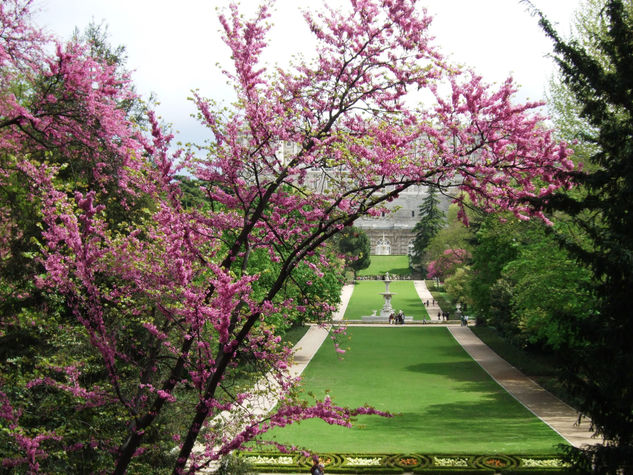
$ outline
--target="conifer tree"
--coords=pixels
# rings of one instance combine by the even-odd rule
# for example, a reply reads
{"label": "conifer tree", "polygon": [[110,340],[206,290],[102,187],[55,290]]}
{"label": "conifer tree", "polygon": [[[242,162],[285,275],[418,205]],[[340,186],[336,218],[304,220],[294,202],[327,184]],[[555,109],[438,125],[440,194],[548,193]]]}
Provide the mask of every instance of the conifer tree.
{"label": "conifer tree", "polygon": [[429,188],[428,193],[419,207],[419,213],[420,219],[413,229],[415,233],[415,238],[413,242],[413,249],[412,262],[416,265],[420,265],[425,251],[431,241],[444,226],[444,214],[438,207],[440,201],[437,196],[437,190],[434,188]]}
{"label": "conifer tree", "polygon": [[[633,352],[630,338],[633,333],[633,301],[629,295],[633,285],[633,216],[629,204],[633,196],[633,21],[630,4],[617,0],[606,0],[598,11],[601,27],[591,32],[591,38],[564,40],[539,11],[540,24],[554,44],[555,58],[559,66],[563,83],[578,107],[581,120],[588,125],[577,138],[591,145],[592,152],[585,172],[574,172],[576,181],[581,185],[581,192],[572,194],[562,193],[543,201],[550,210],[562,211],[573,217],[576,225],[585,232],[582,239],[561,238],[563,245],[591,269],[598,288],[598,301],[592,318],[560,320],[559,324],[576,335],[563,353],[567,361],[563,381],[572,394],[580,400],[580,411],[591,419],[597,435],[604,437],[605,443],[587,451],[575,453],[576,459],[584,469],[602,473],[628,472],[633,465],[633,380],[630,376],[633,365]],[[595,47],[589,48],[588,41]]]}

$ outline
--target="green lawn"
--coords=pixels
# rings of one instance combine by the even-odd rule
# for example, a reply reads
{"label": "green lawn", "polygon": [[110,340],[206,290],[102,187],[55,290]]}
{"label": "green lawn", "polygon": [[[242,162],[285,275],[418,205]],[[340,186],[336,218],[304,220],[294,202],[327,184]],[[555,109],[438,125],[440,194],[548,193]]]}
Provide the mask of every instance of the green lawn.
{"label": "green lawn", "polygon": [[[359,319],[363,316],[367,316],[371,315],[373,310],[377,310],[378,315],[384,304],[384,299],[380,292],[385,292],[385,285],[384,281],[375,280],[357,281],[353,293],[345,313],[344,319]],[[392,306],[396,312],[399,310],[403,310],[406,316],[414,316],[414,320],[421,320],[429,318],[426,308],[420,299],[413,285],[413,281],[407,280],[395,281],[390,283],[390,291],[394,293],[392,300]]]}
{"label": "green lawn", "polygon": [[397,255],[385,256],[375,256],[371,256],[371,263],[369,267],[358,272],[358,276],[364,276],[383,275],[387,272],[393,275],[410,275],[411,272],[408,263],[408,256],[405,255],[401,256]]}
{"label": "green lawn", "polygon": [[277,430],[270,434],[275,440],[322,452],[391,453],[494,453],[555,454],[555,446],[565,441],[522,406],[492,380],[465,352],[455,341],[446,328],[420,327],[357,327],[348,329],[351,348],[340,362],[330,344],[323,345],[304,373],[305,388],[322,398],[328,389],[335,403],[356,407],[368,403],[379,409],[392,411],[396,417],[360,416],[351,429],[331,425],[319,420],[312,420]]}

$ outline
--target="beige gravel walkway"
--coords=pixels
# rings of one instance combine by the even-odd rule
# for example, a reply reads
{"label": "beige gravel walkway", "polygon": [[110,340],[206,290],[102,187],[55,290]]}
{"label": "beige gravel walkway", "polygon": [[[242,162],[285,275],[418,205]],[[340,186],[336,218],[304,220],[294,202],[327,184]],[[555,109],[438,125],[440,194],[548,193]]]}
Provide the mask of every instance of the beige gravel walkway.
{"label": "beige gravel walkway", "polygon": [[441,309],[437,301],[435,301],[424,280],[413,280],[414,287],[419,296],[423,303],[429,302],[429,304],[426,308],[431,320],[439,321],[438,313],[441,313]]}
{"label": "beige gravel walkway", "polygon": [[578,416],[576,410],[572,408],[541,387],[497,355],[476,336],[468,327],[458,326],[450,326],[449,330],[456,340],[481,367],[496,381],[529,410],[542,420],[574,446],[579,447],[601,443],[601,439],[592,438],[593,433],[589,429],[589,423],[586,419],[579,425],[577,424]]}

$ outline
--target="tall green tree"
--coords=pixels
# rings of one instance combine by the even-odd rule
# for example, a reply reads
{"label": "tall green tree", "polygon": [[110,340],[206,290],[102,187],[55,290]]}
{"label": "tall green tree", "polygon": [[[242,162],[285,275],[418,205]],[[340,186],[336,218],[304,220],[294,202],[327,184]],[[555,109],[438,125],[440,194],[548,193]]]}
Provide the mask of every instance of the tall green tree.
{"label": "tall green tree", "polygon": [[633,284],[633,217],[629,205],[633,197],[633,20],[630,1],[606,0],[596,8],[598,28],[585,30],[583,39],[564,40],[539,11],[541,26],[553,42],[556,59],[564,85],[577,108],[580,119],[588,125],[577,134],[577,138],[591,145],[588,171],[574,175],[583,192],[575,194],[559,194],[554,198],[543,200],[547,209],[563,211],[573,217],[575,224],[585,233],[582,240],[561,237],[565,246],[590,269],[598,285],[599,301],[591,319],[560,321],[561,325],[569,324],[577,340],[562,353],[567,358],[563,380],[568,388],[581,402],[579,410],[590,417],[597,434],[605,438],[605,444],[576,454],[585,469],[601,473],[628,472],[633,466],[633,380],[630,376],[633,365],[633,351],[630,338],[633,333],[633,300],[629,297]]}
{"label": "tall green tree", "polygon": [[[593,306],[592,279],[587,269],[574,260],[568,251],[562,249],[545,224],[534,221],[527,222],[509,218],[502,221],[491,215],[482,222],[476,235],[470,276],[469,293],[478,322],[494,327],[508,339],[522,346],[530,344],[549,351],[559,349],[561,340],[571,344],[573,337],[568,331],[569,323],[561,327],[558,322],[569,320],[585,318]],[[568,232],[565,222],[560,232]]]}
{"label": "tall green tree", "polygon": [[549,350],[557,350],[562,346],[573,345],[575,338],[571,328],[584,318],[592,318],[593,298],[591,275],[589,271],[573,259],[566,250],[557,245],[555,238],[546,231],[541,223],[521,223],[524,231],[521,245],[517,247],[517,257],[503,267],[501,278],[511,286],[510,304],[512,332],[521,345],[532,345]]}
{"label": "tall green tree", "polygon": [[445,220],[445,224],[430,241],[426,248],[424,257],[427,262],[438,259],[449,249],[464,249],[470,252],[472,247],[475,229],[479,228],[478,217],[474,216],[473,210],[468,210],[468,218],[470,225],[466,226],[459,216],[460,210],[458,205],[453,204],[449,208]]}
{"label": "tall green tree", "polygon": [[369,267],[371,260],[370,256],[371,250],[370,241],[366,234],[362,229],[350,226],[343,229],[337,237],[337,246],[339,251],[343,254],[345,261],[345,268],[353,271],[355,279],[358,271]]}
{"label": "tall green tree", "polygon": [[431,241],[445,225],[445,218],[444,214],[439,208],[439,200],[436,188],[430,187],[428,193],[419,207],[419,213],[420,219],[416,224],[413,229],[415,236],[413,243],[413,252],[411,256],[412,265],[419,266],[422,262],[423,256]]}
{"label": "tall green tree", "polygon": [[473,305],[472,309],[476,313],[478,323],[493,326],[502,331],[507,325],[506,320],[510,319],[509,310],[509,298],[505,298],[507,292],[500,292],[501,285],[500,281],[503,269],[506,264],[516,258],[518,251],[518,244],[516,240],[518,233],[516,229],[518,225],[515,219],[502,222],[495,216],[489,216],[483,220],[478,230],[475,234],[475,240],[472,254],[470,296]]}

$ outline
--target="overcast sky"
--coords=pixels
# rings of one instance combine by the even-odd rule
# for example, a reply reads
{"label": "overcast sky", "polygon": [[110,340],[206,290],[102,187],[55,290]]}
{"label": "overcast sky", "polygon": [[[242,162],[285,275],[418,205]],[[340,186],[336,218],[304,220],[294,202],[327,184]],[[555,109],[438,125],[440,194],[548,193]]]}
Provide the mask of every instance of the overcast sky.
{"label": "overcast sky", "polygon": [[[83,30],[91,20],[107,23],[112,45],[125,45],[128,55],[128,67],[134,71],[133,78],[139,92],[144,95],[154,92],[160,102],[159,111],[164,120],[173,124],[179,139],[185,141],[197,141],[209,135],[188,116],[195,111],[187,99],[192,89],[198,88],[203,96],[224,100],[231,98],[231,90],[216,64],[229,65],[229,53],[220,39],[216,8],[228,4],[226,0],[96,0],[36,0],[35,5],[41,9],[35,20],[48,31],[63,39],[69,39],[75,27]],[[542,99],[552,70],[552,62],[547,56],[551,49],[550,44],[523,3],[518,0],[422,0],[434,17],[432,31],[441,50],[455,62],[468,65],[490,82],[502,82],[510,74],[521,87],[520,98],[535,100]],[[274,24],[267,60],[282,64],[296,52],[310,58],[312,42],[299,10],[320,4],[319,0],[276,0],[272,20]],[[566,34],[569,30],[570,21],[581,0],[531,0],[557,25],[560,32]],[[244,7],[251,8],[258,2],[254,0],[241,0]],[[344,0],[329,0],[334,4]]]}

